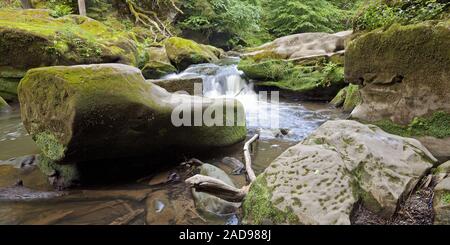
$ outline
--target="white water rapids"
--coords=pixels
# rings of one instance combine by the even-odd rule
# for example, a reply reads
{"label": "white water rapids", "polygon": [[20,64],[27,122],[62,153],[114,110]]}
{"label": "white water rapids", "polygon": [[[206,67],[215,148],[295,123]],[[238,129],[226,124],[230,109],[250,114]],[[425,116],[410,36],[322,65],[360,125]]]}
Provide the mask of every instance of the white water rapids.
{"label": "white water rapids", "polygon": [[332,110],[324,108],[325,104],[321,106],[321,110],[310,110],[305,108],[302,104],[296,103],[271,101],[271,95],[263,92],[256,93],[253,88],[253,84],[246,80],[242,71],[237,70],[237,64],[240,58],[228,58],[216,64],[201,64],[191,66],[181,73],[168,75],[165,79],[185,78],[200,77],[203,79],[203,96],[213,98],[225,97],[238,99],[244,106],[246,114],[247,126],[250,133],[259,132],[262,138],[280,138],[297,141],[302,139],[324,122],[334,116]]}

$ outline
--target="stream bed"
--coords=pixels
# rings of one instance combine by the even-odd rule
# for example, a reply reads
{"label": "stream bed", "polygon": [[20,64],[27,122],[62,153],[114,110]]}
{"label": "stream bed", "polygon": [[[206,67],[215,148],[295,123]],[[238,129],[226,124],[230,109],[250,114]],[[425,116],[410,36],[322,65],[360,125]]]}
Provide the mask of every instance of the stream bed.
{"label": "stream bed", "polygon": [[[68,190],[56,191],[48,184],[47,177],[42,174],[33,163],[34,157],[39,151],[21,123],[19,105],[13,105],[10,111],[0,112],[0,224],[224,224],[235,225],[240,223],[240,213],[222,216],[202,212],[196,209],[190,189],[184,184],[184,180],[192,175],[192,169],[173,163],[167,168],[156,174],[140,178],[129,182],[95,186],[86,186]],[[216,64],[196,65],[179,74],[168,75],[169,78],[180,77],[199,76],[203,77],[203,94],[207,97],[233,97],[241,101],[245,107],[249,138],[258,132],[261,136],[252,152],[253,168],[256,174],[260,173],[277,157],[288,148],[296,144],[328,119],[344,118],[346,115],[324,103],[292,103],[284,100],[274,105],[271,101],[258,101],[258,95],[252,90],[252,84],[244,79],[241,72],[237,70],[236,59],[228,59]],[[246,184],[245,175],[231,175],[232,169],[220,161],[225,157],[232,157],[243,160],[243,142],[204,156],[199,160],[218,166],[229,174],[234,183],[239,187]],[[278,121],[277,126],[270,123],[274,118]]]}

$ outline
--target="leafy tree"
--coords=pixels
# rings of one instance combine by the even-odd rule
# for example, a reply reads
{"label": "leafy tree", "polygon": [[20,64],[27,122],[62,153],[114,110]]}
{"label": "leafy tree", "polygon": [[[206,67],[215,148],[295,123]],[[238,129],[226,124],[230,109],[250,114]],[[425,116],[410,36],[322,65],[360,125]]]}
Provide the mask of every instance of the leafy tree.
{"label": "leafy tree", "polygon": [[279,0],[275,1],[267,0],[263,0],[264,16],[264,23],[268,31],[278,37],[296,33],[309,32],[333,32],[345,29],[349,18],[348,13],[344,10],[333,4],[333,2],[336,2],[343,6],[350,8],[344,4],[349,1],[306,0]]}
{"label": "leafy tree", "polygon": [[181,8],[184,13],[179,19],[177,24],[181,30],[186,31],[186,30],[193,31],[200,33],[208,39],[212,36],[216,35],[220,35],[229,40],[224,40],[228,45],[232,46],[244,38],[250,33],[259,31],[260,9],[252,4],[255,0],[248,1],[242,0],[187,0],[182,2]]}

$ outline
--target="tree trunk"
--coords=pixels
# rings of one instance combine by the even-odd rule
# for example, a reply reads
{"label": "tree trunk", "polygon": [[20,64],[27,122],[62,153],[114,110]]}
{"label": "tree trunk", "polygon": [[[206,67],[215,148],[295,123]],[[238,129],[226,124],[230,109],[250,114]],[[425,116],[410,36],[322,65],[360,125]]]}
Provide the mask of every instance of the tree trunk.
{"label": "tree trunk", "polygon": [[21,0],[21,4],[23,9],[29,9],[33,8],[32,5],[31,0]]}
{"label": "tree trunk", "polygon": [[82,16],[86,16],[86,7],[85,0],[78,0],[79,15],[80,14]]}

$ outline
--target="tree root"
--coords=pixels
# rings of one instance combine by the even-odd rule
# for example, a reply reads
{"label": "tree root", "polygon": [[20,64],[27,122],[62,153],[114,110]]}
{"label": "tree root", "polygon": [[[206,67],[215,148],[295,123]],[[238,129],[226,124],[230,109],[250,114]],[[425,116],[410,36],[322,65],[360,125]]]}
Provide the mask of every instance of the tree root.
{"label": "tree root", "polygon": [[[132,0],[126,0],[126,5],[127,3],[128,8],[135,19],[135,22],[141,24],[145,27],[149,28],[151,32],[155,34],[155,41],[158,35],[159,34],[166,38],[173,36],[172,34],[165,24],[159,18],[155,11],[145,10],[137,5],[137,3]],[[179,13],[183,13],[176,5],[172,0],[166,0],[165,2],[169,1],[170,5]],[[155,0],[158,7],[161,0]]]}

